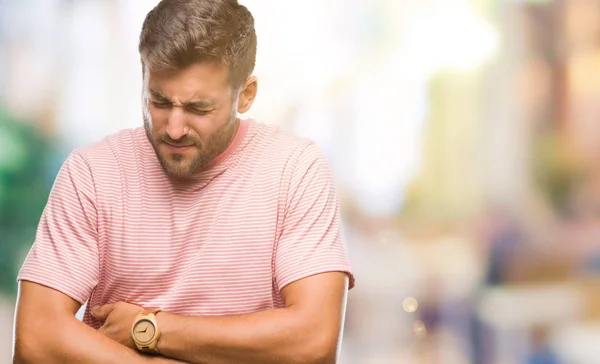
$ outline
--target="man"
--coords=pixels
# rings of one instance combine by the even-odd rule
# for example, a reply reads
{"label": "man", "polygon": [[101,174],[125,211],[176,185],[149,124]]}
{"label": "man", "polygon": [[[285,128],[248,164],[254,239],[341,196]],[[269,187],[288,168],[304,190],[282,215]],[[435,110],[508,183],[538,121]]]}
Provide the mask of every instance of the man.
{"label": "man", "polygon": [[[283,134],[274,127],[235,117],[249,109],[257,92],[257,80],[251,76],[255,63],[256,41],[252,15],[234,0],[164,0],[145,17],[139,48],[143,69],[144,128],[122,131],[94,145],[73,151],[59,173],[40,222],[36,240],[20,272],[20,292],[16,317],[15,363],[167,363],[176,361],[195,363],[334,363],[341,325],[346,287],[354,285],[341,236],[338,202],[330,169],[313,143]],[[84,302],[88,302],[82,323],[73,317]]]}

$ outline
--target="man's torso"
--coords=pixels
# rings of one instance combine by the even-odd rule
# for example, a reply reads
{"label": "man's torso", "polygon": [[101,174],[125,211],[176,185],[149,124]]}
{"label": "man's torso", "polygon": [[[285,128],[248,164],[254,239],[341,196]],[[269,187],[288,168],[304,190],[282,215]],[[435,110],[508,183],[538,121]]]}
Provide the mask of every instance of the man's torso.
{"label": "man's torso", "polygon": [[[248,313],[282,306],[283,302],[275,287],[273,270],[275,242],[279,233],[286,193],[285,189],[289,166],[302,149],[302,143],[279,134],[275,129],[247,121],[245,136],[232,154],[220,164],[201,174],[191,183],[169,179],[161,169],[149,144],[142,143],[145,137],[143,129],[122,132],[106,140],[102,148],[89,149],[85,156],[92,171],[96,192],[99,251],[99,281],[91,296],[88,306],[92,307],[110,302],[124,300],[149,308],[160,308],[176,314],[191,315],[227,315]],[[99,326],[87,311],[83,320],[93,326]]]}

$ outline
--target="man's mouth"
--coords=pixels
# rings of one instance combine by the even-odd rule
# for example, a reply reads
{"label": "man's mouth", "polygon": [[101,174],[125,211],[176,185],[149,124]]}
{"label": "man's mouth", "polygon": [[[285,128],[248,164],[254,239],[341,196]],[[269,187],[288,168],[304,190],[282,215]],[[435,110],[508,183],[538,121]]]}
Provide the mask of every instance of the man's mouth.
{"label": "man's mouth", "polygon": [[194,147],[194,144],[172,144],[165,142],[164,143],[169,150],[176,152],[181,152],[186,151]]}

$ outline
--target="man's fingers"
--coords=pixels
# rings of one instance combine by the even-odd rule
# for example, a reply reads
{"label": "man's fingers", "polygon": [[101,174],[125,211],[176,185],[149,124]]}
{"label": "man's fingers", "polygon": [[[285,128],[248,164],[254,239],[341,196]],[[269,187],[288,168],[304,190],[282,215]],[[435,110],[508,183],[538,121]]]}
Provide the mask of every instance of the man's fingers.
{"label": "man's fingers", "polygon": [[96,318],[96,319],[105,320],[113,310],[114,306],[113,304],[108,304],[106,305],[100,306],[92,308],[91,312],[92,316]]}

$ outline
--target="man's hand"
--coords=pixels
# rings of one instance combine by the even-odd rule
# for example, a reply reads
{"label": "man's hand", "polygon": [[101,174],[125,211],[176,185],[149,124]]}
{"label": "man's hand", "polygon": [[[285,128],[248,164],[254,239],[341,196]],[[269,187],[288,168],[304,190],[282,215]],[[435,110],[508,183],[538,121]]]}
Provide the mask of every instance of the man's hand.
{"label": "man's hand", "polygon": [[[17,308],[16,312],[14,354],[12,363],[77,363],[100,364],[110,363],[117,364],[173,364],[182,362],[162,357],[149,357],[129,348],[123,346],[77,319],[75,315],[81,305],[78,301],[63,293],[46,286],[24,280],[20,282]],[[116,317],[123,314],[121,303],[118,310],[101,309],[93,310],[101,317],[109,316],[107,311],[115,311],[107,322],[118,322],[125,327],[125,321]],[[51,335],[40,335],[40,332],[46,332],[48,327],[57,328]],[[133,310],[134,305],[127,305],[128,309]],[[127,336],[130,329],[123,329]],[[137,313],[141,308],[134,308]]]}
{"label": "man's hand", "polygon": [[136,349],[136,347],[131,336],[130,332],[136,316],[143,311],[142,307],[130,303],[122,302],[115,303],[93,308],[91,311],[92,315],[97,319],[104,320],[104,324],[98,331],[106,336],[119,343],[132,349]]}

